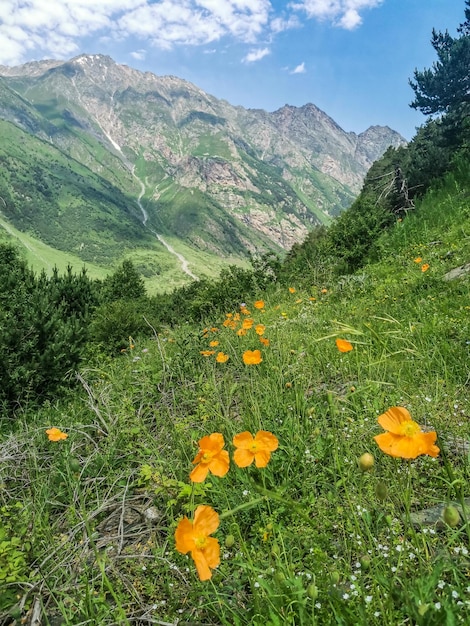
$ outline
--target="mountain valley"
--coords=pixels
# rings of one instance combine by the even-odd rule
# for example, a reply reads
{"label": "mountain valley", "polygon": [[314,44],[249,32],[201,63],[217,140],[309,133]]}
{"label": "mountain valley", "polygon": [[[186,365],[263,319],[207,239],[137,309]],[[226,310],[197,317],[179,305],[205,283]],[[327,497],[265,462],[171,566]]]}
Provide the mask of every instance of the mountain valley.
{"label": "mountain valley", "polygon": [[[39,61],[16,67],[0,66],[0,163],[0,219],[11,226],[9,235],[4,229],[1,236],[10,238],[12,227],[50,249],[72,257],[101,273],[128,256],[157,291],[206,275],[216,275],[225,264],[246,264],[250,254],[272,251],[281,254],[303,239],[316,224],[327,224],[350,204],[359,191],[368,168],[388,147],[407,143],[399,134],[386,127],[372,126],[359,135],[343,131],[332,119],[311,103],[299,108],[287,105],[272,113],[230,105],[182,79],[134,70],[102,55],[82,55],[68,61]],[[51,261],[43,263],[29,251],[30,261],[38,268],[50,269]]]}

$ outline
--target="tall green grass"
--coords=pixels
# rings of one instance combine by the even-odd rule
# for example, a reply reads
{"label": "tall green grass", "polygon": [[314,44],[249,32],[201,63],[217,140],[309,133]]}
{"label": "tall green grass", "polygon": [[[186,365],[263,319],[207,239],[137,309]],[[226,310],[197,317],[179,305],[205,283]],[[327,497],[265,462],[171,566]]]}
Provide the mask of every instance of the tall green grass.
{"label": "tall green grass", "polygon": [[[372,262],[355,274],[333,279],[334,273],[314,274],[310,282],[277,284],[245,301],[250,314],[238,309],[211,316],[198,327],[184,323],[144,341],[130,336],[128,348],[116,359],[94,354],[78,375],[81,389],[34,412],[23,406],[15,423],[2,423],[0,491],[0,611],[6,624],[41,616],[44,624],[116,624],[329,625],[465,624],[470,622],[470,529],[462,503],[468,494],[470,304],[468,274],[450,282],[443,279],[447,272],[470,261],[468,180],[458,171],[429,193],[419,206],[377,240]],[[225,477],[209,476],[203,483],[191,483],[189,476],[201,437],[217,432],[223,435],[232,460],[236,433],[269,430],[280,442],[265,468],[240,468],[232,461]],[[424,429],[438,432],[439,457],[424,456],[408,461],[381,453],[373,437],[383,431],[376,418],[393,406],[405,407]],[[191,520],[197,505],[210,505],[221,517],[213,536],[220,542],[221,561],[209,581],[200,582],[192,559],[175,551],[174,531],[184,515]],[[461,522],[451,527],[442,520],[442,510],[451,502],[460,508]],[[45,431],[55,425],[69,436],[63,441],[49,442]],[[243,352],[261,350],[262,362],[245,366]],[[362,472],[357,461],[365,452],[374,456],[373,468]],[[337,337],[349,341],[354,349],[342,354],[335,344]],[[255,320],[245,334],[238,333],[245,318]],[[215,361],[218,351],[230,356],[224,364]],[[264,346],[254,328],[264,324]],[[264,301],[263,310],[253,307],[258,298]],[[229,322],[241,314],[233,329]]]}

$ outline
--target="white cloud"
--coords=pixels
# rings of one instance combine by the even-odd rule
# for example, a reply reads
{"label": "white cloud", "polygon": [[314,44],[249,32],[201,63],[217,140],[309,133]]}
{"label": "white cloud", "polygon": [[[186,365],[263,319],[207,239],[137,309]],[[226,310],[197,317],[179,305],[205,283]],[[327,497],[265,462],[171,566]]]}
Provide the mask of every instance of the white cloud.
{"label": "white cloud", "polygon": [[142,49],[136,51],[134,51],[130,53],[130,56],[135,59],[140,61],[145,59],[146,55],[146,51]]}
{"label": "white cloud", "polygon": [[49,0],[0,0],[0,63],[10,63],[23,62],[33,49],[38,56],[51,55],[64,57],[77,50],[81,38],[92,36],[99,40],[111,36],[114,40],[132,36],[156,46],[167,49],[177,45],[202,45],[217,41],[228,35],[238,41],[252,44],[269,31],[269,24],[272,8],[270,0],[63,0],[56,2]]}
{"label": "white cloud", "polygon": [[270,54],[270,49],[268,48],[264,48],[262,49],[258,49],[252,50],[241,60],[246,63],[250,63],[261,60],[261,59]]}
{"label": "white cloud", "polygon": [[273,18],[270,22],[270,31],[274,34],[287,30],[300,27],[301,23],[297,15],[292,15],[286,18],[278,16]]}
{"label": "white cloud", "polygon": [[290,73],[293,74],[299,74],[306,73],[305,62],[302,62],[293,69]]}
{"label": "white cloud", "polygon": [[[255,46],[272,41],[272,37],[283,31],[301,26],[301,18],[327,20],[339,27],[353,29],[361,23],[363,11],[379,5],[383,0],[279,0],[274,8],[274,0],[43,0],[0,0],[0,63],[16,64],[32,58],[54,57],[65,58],[79,51],[83,39],[92,37],[97,42],[109,40],[116,42],[131,38],[137,39],[142,49],[149,44],[166,50],[181,45],[207,45],[225,38]],[[247,62],[259,59],[260,50],[253,50],[244,57]]]}
{"label": "white cloud", "polygon": [[356,9],[348,9],[341,17],[337,24],[346,29],[351,30],[353,29],[362,23],[362,19],[358,13]]}
{"label": "white cloud", "polygon": [[362,23],[362,18],[358,12],[379,6],[383,0],[302,0],[299,2],[293,2],[289,5],[295,10],[305,12],[308,18],[314,18],[322,20],[329,20],[335,25],[349,30],[353,29]]}

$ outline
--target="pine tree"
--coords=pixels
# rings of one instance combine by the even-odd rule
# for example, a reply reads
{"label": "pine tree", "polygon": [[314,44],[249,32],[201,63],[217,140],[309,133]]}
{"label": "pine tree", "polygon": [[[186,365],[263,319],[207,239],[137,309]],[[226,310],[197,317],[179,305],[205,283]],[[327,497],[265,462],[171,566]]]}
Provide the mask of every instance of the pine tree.
{"label": "pine tree", "polygon": [[466,20],[458,29],[459,37],[452,37],[447,30],[443,33],[433,29],[431,43],[437,54],[438,60],[433,64],[432,68],[421,71],[415,70],[414,79],[409,81],[412,88],[415,93],[415,98],[410,106],[419,110],[426,115],[433,115],[438,114],[449,115],[462,122],[469,113],[470,105],[470,0],[466,0],[465,16]]}

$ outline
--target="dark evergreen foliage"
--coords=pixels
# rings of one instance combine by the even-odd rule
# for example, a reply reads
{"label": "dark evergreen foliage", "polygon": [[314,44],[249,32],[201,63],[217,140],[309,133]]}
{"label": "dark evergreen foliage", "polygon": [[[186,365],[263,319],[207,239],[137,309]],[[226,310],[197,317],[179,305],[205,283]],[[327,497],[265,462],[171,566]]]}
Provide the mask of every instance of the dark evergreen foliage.
{"label": "dark evergreen foliage", "polygon": [[135,267],[131,260],[124,260],[115,272],[107,277],[103,282],[101,297],[103,301],[113,301],[121,299],[126,300],[135,300],[146,296],[146,292],[144,280]]}
{"label": "dark evergreen foliage", "polygon": [[81,349],[86,340],[90,309],[96,301],[92,284],[84,271],[76,277],[69,267],[66,275],[61,278],[55,270],[51,279],[43,273],[38,277],[30,270],[15,248],[8,244],[1,244],[0,249],[0,363],[0,406],[9,411],[28,401],[49,398],[63,386],[68,384],[67,376],[79,363]]}
{"label": "dark evergreen foliage", "polygon": [[420,110],[426,115],[433,115],[440,114],[446,116],[445,123],[447,130],[446,136],[449,145],[456,147],[465,145],[469,138],[469,131],[468,118],[470,114],[470,0],[466,0],[465,16],[466,20],[458,29],[459,37],[452,37],[447,31],[443,33],[433,29],[431,43],[437,54],[438,60],[433,64],[432,68],[421,71],[415,70],[414,79],[409,81],[411,86],[415,93],[415,98],[411,104],[412,107]]}

